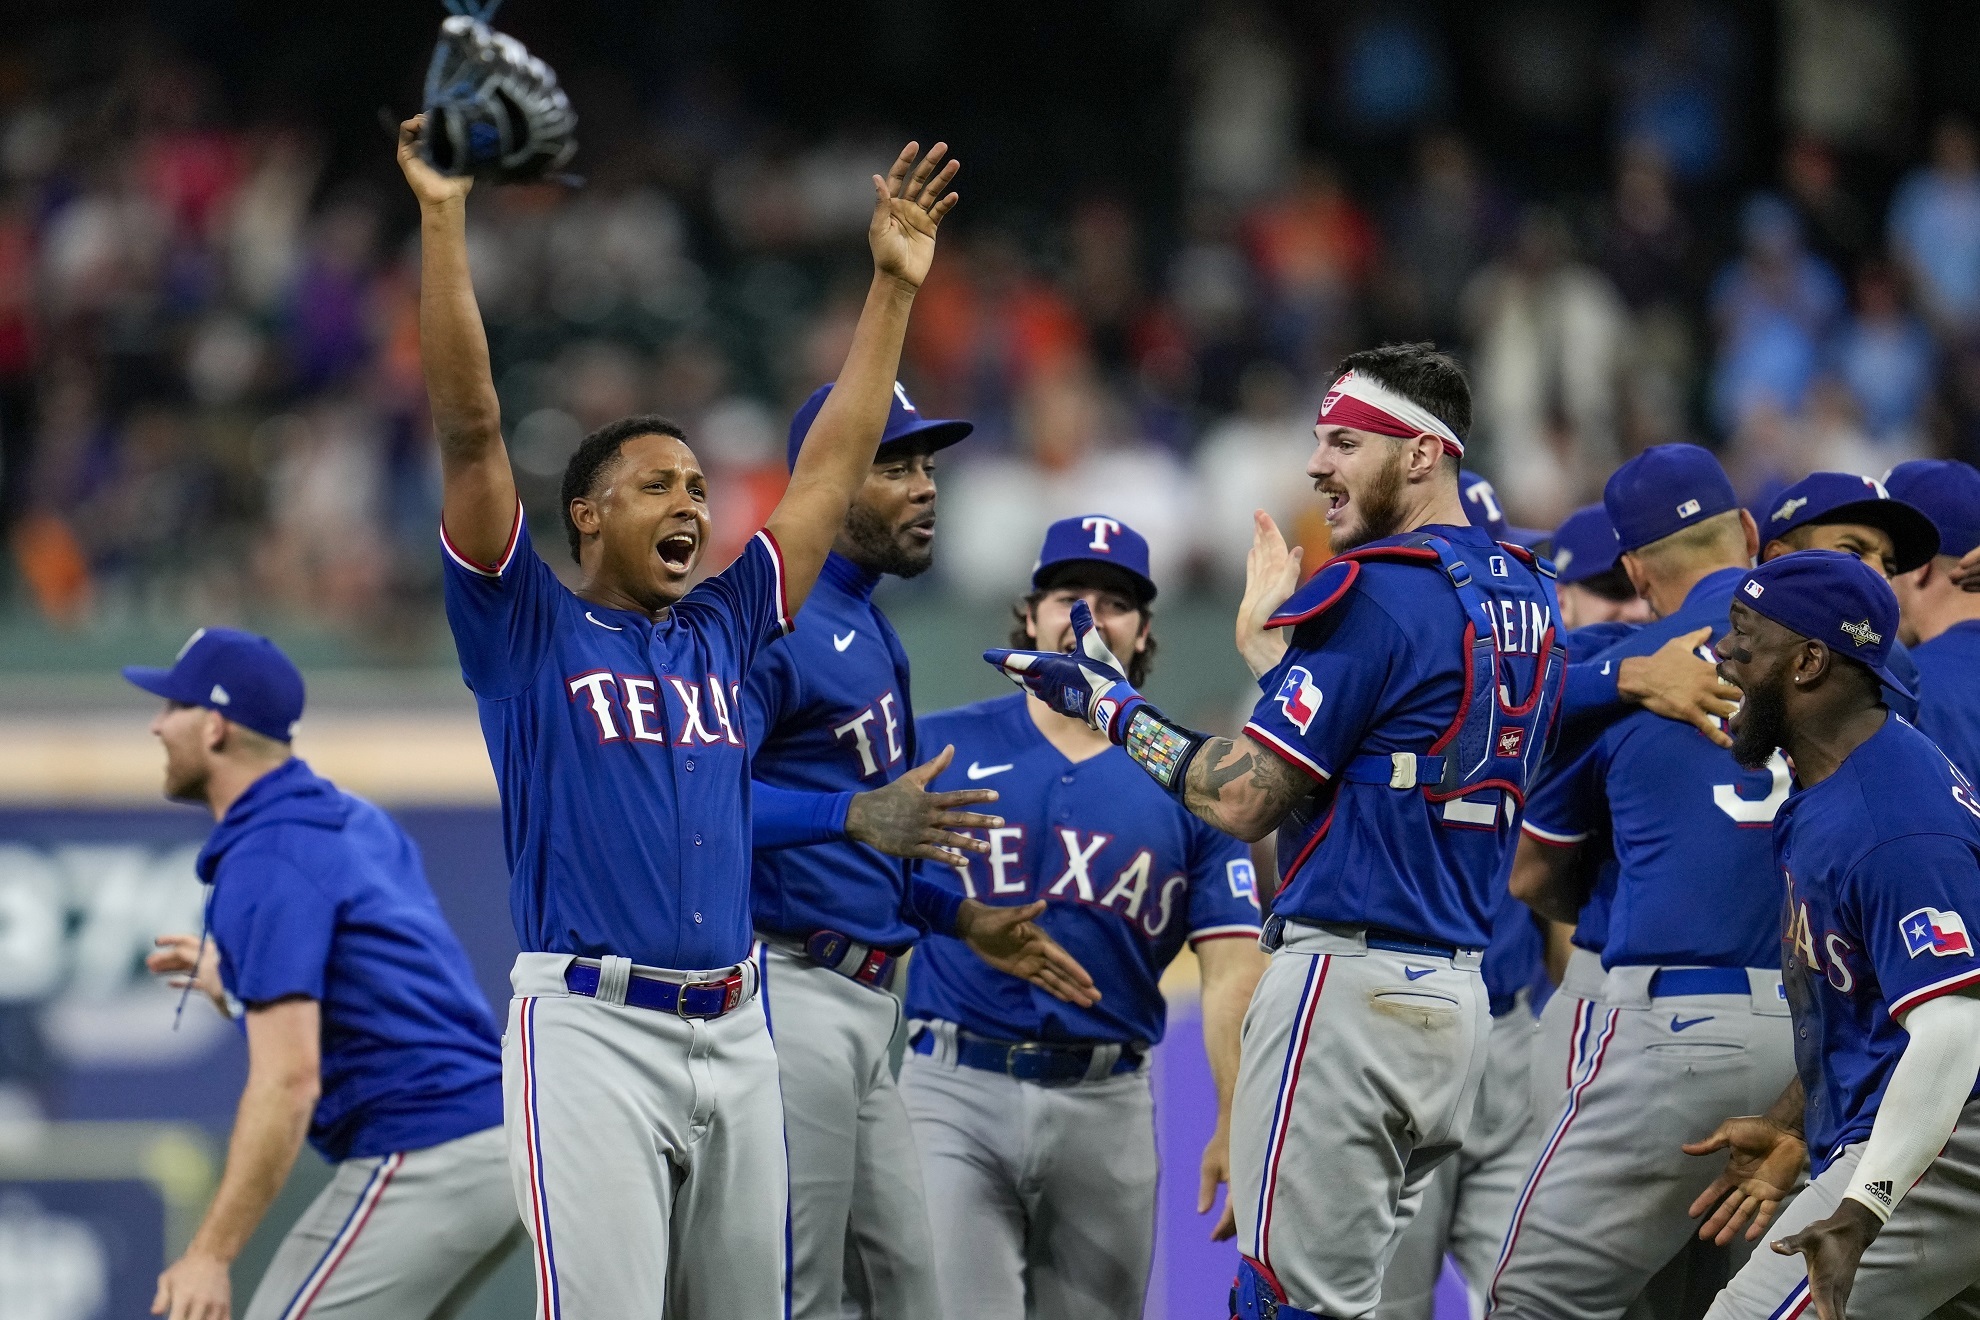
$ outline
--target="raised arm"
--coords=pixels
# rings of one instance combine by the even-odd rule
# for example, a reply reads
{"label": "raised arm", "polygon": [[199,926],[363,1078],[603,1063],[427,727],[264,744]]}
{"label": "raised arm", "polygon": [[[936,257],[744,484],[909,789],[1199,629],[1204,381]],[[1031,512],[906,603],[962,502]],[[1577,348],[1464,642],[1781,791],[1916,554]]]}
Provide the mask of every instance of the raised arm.
{"label": "raised arm", "polygon": [[418,153],[417,142],[423,115],[400,124],[397,159],[421,209],[420,345],[425,382],[442,461],[443,529],[456,551],[475,563],[493,565],[501,562],[514,529],[519,500],[501,433],[498,399],[492,381],[486,337],[470,278],[464,211],[473,180],[440,175]]}
{"label": "raised arm", "polygon": [[956,160],[941,164],[948,148],[939,142],[916,164],[919,146],[911,142],[903,149],[884,180],[875,174],[876,204],[869,228],[874,274],[845,364],[802,446],[786,492],[767,523],[783,554],[785,588],[792,613],[803,603],[843,525],[852,497],[870,469],[889,411],[912,302],[933,261],[937,227],[959,198],[945,191],[960,165]]}

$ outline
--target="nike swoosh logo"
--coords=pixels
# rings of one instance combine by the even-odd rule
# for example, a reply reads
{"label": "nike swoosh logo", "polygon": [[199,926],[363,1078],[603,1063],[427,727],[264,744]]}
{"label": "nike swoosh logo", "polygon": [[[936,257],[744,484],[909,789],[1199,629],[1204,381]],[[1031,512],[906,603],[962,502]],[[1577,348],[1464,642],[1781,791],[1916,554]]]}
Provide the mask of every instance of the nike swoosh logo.
{"label": "nike swoosh logo", "polygon": [[842,637],[834,633],[833,638],[835,649],[839,652],[845,651],[854,639],[856,635],[856,630],[850,630]]}
{"label": "nike swoosh logo", "polygon": [[1713,1015],[1708,1015],[1686,1020],[1674,1015],[1671,1021],[1670,1028],[1674,1033],[1683,1031],[1701,1023],[1713,1020]]}
{"label": "nike swoosh logo", "polygon": [[1415,981],[1433,973],[1439,969],[1433,968],[1405,968],[1405,975],[1408,980]]}
{"label": "nike swoosh logo", "polygon": [[1013,769],[1014,762],[984,767],[973,760],[966,771],[967,778],[974,781]]}
{"label": "nike swoosh logo", "polygon": [[596,625],[602,628],[613,631],[623,631],[624,627],[605,624],[587,611],[585,614],[586,619]]}

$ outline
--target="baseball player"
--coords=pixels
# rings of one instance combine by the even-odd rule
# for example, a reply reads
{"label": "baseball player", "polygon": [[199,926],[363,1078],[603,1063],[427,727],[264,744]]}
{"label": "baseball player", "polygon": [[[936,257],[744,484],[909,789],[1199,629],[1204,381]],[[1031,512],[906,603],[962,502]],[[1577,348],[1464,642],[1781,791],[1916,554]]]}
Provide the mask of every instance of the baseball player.
{"label": "baseball player", "polygon": [[1563,623],[1572,632],[1592,625],[1612,623],[1642,624],[1653,617],[1620,565],[1621,546],[1605,507],[1598,503],[1578,509],[1565,518],[1551,539],[1551,557],[1554,562]]}
{"label": "baseball player", "polygon": [[464,954],[427,885],[417,848],[384,812],[315,775],[289,748],[304,705],[304,681],[285,655],[263,637],[214,627],[195,632],[170,668],[128,667],[124,677],[167,703],[151,727],[165,749],[165,795],[208,807],[217,823],[196,864],[208,892],[205,935],[163,935],[146,965],[181,988],[197,988],[245,1030],[250,1062],[220,1187],[184,1255],[161,1275],[151,1313],[177,1320],[227,1320],[231,1315],[229,1268],[280,1192],[305,1137],[334,1168],[333,1178],[288,1233],[246,1307],[247,1320],[399,1320],[451,1316],[523,1235],[506,1174],[498,1032]]}
{"label": "baseball player", "polygon": [[1899,465],[1887,475],[1886,485],[1894,497],[1922,510],[1939,531],[1940,547],[1936,557],[1908,572],[1900,571],[1890,579],[1901,608],[1900,637],[1910,651],[1919,676],[1916,723],[1969,777],[1980,781],[1980,596],[1960,591],[1950,579],[1960,558],[1980,548],[1980,470],[1955,461],[1919,460]]}
{"label": "baseball player", "polygon": [[[969,434],[969,423],[922,418],[898,384],[879,450],[793,633],[767,648],[743,685],[743,711],[754,751],[752,796],[755,836],[752,893],[763,1001],[778,1055],[790,1171],[793,1316],[841,1318],[849,1297],[863,1315],[916,1318],[940,1314],[920,1169],[889,1056],[901,1011],[891,990],[908,949],[928,930],[966,937],[981,956],[1058,994],[1090,997],[1091,979],[1031,921],[1044,906],[990,907],[911,874],[905,856],[943,861],[989,845],[956,830],[1002,826],[1001,818],[961,810],[997,798],[990,788],[928,794],[925,784],[949,762],[948,750],[919,769],[905,651],[871,595],[883,574],[912,578],[931,565],[936,503],[933,454]],[[789,454],[793,469],[831,386],[813,393],[791,422]]]}
{"label": "baseball player", "polygon": [[[1788,789],[1786,764],[1748,770],[1689,728],[1639,711],[1564,746],[1528,803],[1513,891],[1546,918],[1570,922],[1581,912],[1580,848],[1605,827],[1618,867],[1601,946],[1604,984],[1581,1005],[1568,1096],[1548,1122],[1532,1169],[1519,1197],[1488,1297],[1492,1315],[1584,1319],[1618,1316],[1692,1236],[1688,1208],[1714,1172],[1678,1149],[1748,1098],[1776,1095],[1792,1068],[1786,1002],[1781,998],[1767,827]],[[1658,618],[1602,655],[1643,654],[1669,639],[1723,621],[1730,595],[1758,547],[1756,530],[1714,457],[1693,445],[1652,446],[1611,475],[1603,499],[1620,539],[1623,567]]]}
{"label": "baseball player", "polygon": [[1697,1201],[1708,1232],[1729,1238],[1751,1216],[1747,1237],[1757,1238],[1808,1163],[1814,1177],[1781,1214],[1772,1251],[1757,1251],[1711,1307],[1710,1320],[1765,1320],[1806,1315],[1904,1320],[1980,1312],[1980,1086],[1980,963],[1966,916],[1980,917],[1980,802],[1972,782],[1921,733],[1888,710],[1883,694],[1903,682],[1887,662],[1899,624],[1897,602],[1880,576],[1841,552],[1809,551],[1778,558],[1745,575],[1731,601],[1731,629],[1718,645],[1724,672],[1744,689],[1735,752],[1746,764],[1764,764],[1784,752],[1795,767],[1796,789],[1777,815],[1771,846],[1785,892],[1781,938],[1784,976],[1795,1024],[1796,1077],[1766,1113],[1730,1120],[1691,1150],[1734,1152],[1726,1171]]}
{"label": "baseball player", "polygon": [[1338,557],[1303,586],[1267,624],[1291,630],[1290,644],[1238,739],[1206,738],[1169,721],[1139,695],[1081,607],[1075,608],[1076,652],[998,651],[985,655],[1055,709],[1088,719],[1204,820],[1249,840],[1276,828],[1283,881],[1263,938],[1272,955],[1247,1017],[1232,1119],[1232,1197],[1242,1260],[1232,1302],[1238,1315],[1366,1315],[1377,1304],[1382,1274],[1425,1180],[1464,1140],[1482,1074],[1489,1009],[1478,967],[1514,833],[1514,812],[1549,737],[1563,670],[1552,584],[1527,553],[1468,525],[1457,484],[1471,395],[1457,364],[1427,345],[1391,345],[1350,355],[1322,403],[1307,471],[1323,498]]}
{"label": "baseball player", "polygon": [[[1092,973],[1099,995],[1068,1004],[987,966],[953,938],[931,937],[918,947],[907,992],[913,1038],[901,1081],[928,1189],[943,1314],[1004,1320],[1141,1316],[1153,1246],[1158,1169],[1147,1054],[1165,1033],[1161,972],[1188,943],[1201,971],[1204,1042],[1219,1096],[1218,1122],[1202,1156],[1201,1208],[1208,1208],[1229,1167],[1230,1117],[1241,1021],[1264,962],[1252,866],[1244,845],[1197,820],[1154,785],[1102,734],[1026,695],[1014,694],[925,718],[920,733],[957,751],[936,785],[995,783],[1004,820],[955,870],[933,866],[959,894],[1020,911],[1044,902],[1040,923]],[[1082,604],[1138,681],[1145,677],[1154,646],[1147,543],[1120,519],[1096,513],[1049,527],[1015,639],[1056,651],[1072,644],[1072,608]]]}
{"label": "baseball player", "polygon": [[577,446],[564,475],[561,515],[581,585],[569,590],[532,548],[508,462],[469,272],[463,219],[468,181],[437,175],[414,152],[418,120],[402,125],[400,162],[422,208],[422,359],[442,456],[446,608],[500,784],[519,955],[503,1053],[510,1168],[534,1251],[541,1318],[650,1315],[775,1317],[787,1306],[786,1169],[777,1069],[751,954],[748,742],[740,686],[762,648],[792,625],[867,474],[887,417],[909,310],[930,265],[956,165],[910,143],[875,187],[872,283],[837,386],[817,417],[783,499],[734,564],[689,590],[709,531],[705,477],[678,429],[657,416],[609,423]]}

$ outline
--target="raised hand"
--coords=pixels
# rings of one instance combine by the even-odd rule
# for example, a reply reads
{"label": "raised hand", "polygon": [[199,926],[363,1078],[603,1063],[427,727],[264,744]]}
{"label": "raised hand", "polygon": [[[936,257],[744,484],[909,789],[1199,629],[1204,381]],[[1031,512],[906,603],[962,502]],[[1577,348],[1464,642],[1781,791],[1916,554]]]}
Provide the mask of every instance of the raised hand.
{"label": "raised hand", "polygon": [[219,976],[217,946],[209,939],[202,943],[198,937],[181,934],[170,934],[157,937],[154,951],[147,955],[146,967],[152,974],[167,977],[169,986],[174,989],[183,989],[190,985],[211,1000],[223,1014],[227,1013],[226,994]]}
{"label": "raised hand", "polygon": [[1125,666],[1114,656],[1094,623],[1090,609],[1082,599],[1070,607],[1077,648],[1072,654],[999,648],[984,651],[984,659],[1057,712],[1083,721],[1120,744],[1135,706],[1145,701],[1125,677]]}
{"label": "raised hand", "polygon": [[1065,1002],[1089,1008],[1102,998],[1090,975],[1076,959],[1034,923],[1046,909],[1043,899],[1021,906],[993,906],[965,899],[957,919],[958,933],[986,963],[996,969],[1028,981]]}
{"label": "raised hand", "polygon": [[1726,1120],[1705,1140],[1682,1145],[1686,1154],[1702,1157],[1723,1150],[1732,1151],[1725,1168],[1710,1186],[1693,1201],[1688,1213],[1695,1218],[1713,1212],[1699,1230],[1699,1238],[1724,1246],[1732,1242],[1741,1225],[1752,1218],[1745,1237],[1756,1242],[1794,1188],[1807,1166],[1807,1148],[1798,1134],[1764,1116],[1741,1116]]}
{"label": "raised hand", "polygon": [[877,199],[869,228],[869,243],[877,272],[918,290],[932,264],[938,226],[960,198],[956,192],[946,191],[961,165],[953,158],[942,164],[948,150],[946,143],[936,143],[918,163],[919,143],[911,142],[903,148],[884,180],[877,174],[872,177]]}
{"label": "raised hand", "polygon": [[1672,639],[1649,656],[1627,657],[1618,663],[1618,695],[1662,717],[1693,725],[1719,746],[1730,749],[1733,741],[1720,722],[1735,712],[1741,693],[1719,676],[1716,665],[1698,655],[1698,648],[1709,643],[1711,628],[1702,628]]}
{"label": "raised hand", "polygon": [[1279,663],[1288,646],[1281,632],[1264,628],[1266,621],[1288,600],[1300,584],[1304,547],[1290,548],[1271,517],[1261,509],[1254,513],[1254,540],[1247,555],[1244,593],[1238,610],[1235,631],[1237,649],[1255,677],[1261,677]]}
{"label": "raised hand", "polygon": [[897,857],[929,860],[954,865],[964,862],[962,850],[987,854],[989,843],[954,831],[966,828],[989,828],[1003,825],[1002,817],[964,811],[958,808],[995,802],[999,794],[987,789],[928,792],[926,786],[950,764],[955,750],[951,744],[934,757],[884,787],[854,795],[847,809],[845,828],[847,836]]}
{"label": "raised hand", "polygon": [[416,115],[400,124],[397,149],[398,163],[422,207],[440,205],[464,199],[474,186],[472,177],[443,175],[419,154],[419,135],[424,122],[424,115]]}

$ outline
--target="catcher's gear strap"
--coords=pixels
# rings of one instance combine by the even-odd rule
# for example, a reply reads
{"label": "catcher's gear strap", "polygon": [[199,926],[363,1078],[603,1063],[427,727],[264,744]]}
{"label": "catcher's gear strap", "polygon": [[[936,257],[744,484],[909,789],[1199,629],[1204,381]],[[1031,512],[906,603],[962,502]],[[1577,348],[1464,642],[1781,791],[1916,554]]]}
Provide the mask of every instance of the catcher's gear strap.
{"label": "catcher's gear strap", "polygon": [[1188,767],[1207,738],[1169,720],[1144,700],[1131,713],[1122,744],[1129,756],[1166,790],[1179,797],[1183,795]]}

